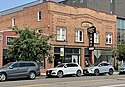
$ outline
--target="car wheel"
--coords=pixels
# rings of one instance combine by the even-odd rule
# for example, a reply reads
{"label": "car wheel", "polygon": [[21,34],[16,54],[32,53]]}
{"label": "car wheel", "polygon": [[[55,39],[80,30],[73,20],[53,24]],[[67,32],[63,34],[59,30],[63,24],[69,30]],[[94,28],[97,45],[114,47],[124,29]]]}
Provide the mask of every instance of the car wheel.
{"label": "car wheel", "polygon": [[79,77],[81,76],[81,71],[79,69],[76,73],[76,76]]}
{"label": "car wheel", "polygon": [[34,78],[35,80],[36,76],[35,72],[30,72],[29,75],[29,79],[33,80]]}
{"label": "car wheel", "polygon": [[113,74],[113,70],[111,69],[109,69],[109,73],[107,74],[112,75]]}
{"label": "car wheel", "polygon": [[99,70],[96,69],[94,72],[94,73],[97,77],[99,74]]}
{"label": "car wheel", "polygon": [[61,78],[63,77],[63,72],[62,71],[58,71],[57,74],[58,77]]}
{"label": "car wheel", "polygon": [[6,79],[6,75],[4,73],[0,73],[0,81],[5,81]]}

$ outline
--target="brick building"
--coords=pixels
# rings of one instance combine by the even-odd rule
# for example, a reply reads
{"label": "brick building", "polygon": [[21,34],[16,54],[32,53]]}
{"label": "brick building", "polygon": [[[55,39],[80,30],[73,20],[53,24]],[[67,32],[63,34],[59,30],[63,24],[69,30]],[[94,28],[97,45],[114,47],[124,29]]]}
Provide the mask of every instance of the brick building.
{"label": "brick building", "polygon": [[[46,60],[41,62],[45,65],[44,67],[45,69],[56,66],[58,62],[74,62],[74,60],[78,63],[83,67],[85,67],[85,60],[92,64],[101,61],[107,61],[113,63],[114,59],[113,57],[112,59],[112,47],[116,45],[116,16],[114,15],[104,13],[93,10],[86,8],[79,8],[65,5],[60,3],[50,2],[40,3],[42,2],[33,2],[35,3],[30,3],[22,6],[7,10],[7,11],[0,12],[0,45],[0,66],[2,66],[6,57],[7,42],[9,42],[11,38],[11,37],[16,36],[12,31],[10,27],[15,26],[15,25],[20,28],[29,27],[33,29],[35,28],[39,30],[42,29],[44,30],[44,33],[49,34],[54,34],[55,36],[56,37],[51,40],[51,42],[53,49],[54,60],[53,64],[49,64]],[[89,39],[87,31],[87,27],[91,24],[93,25],[96,26],[96,33],[94,33],[94,45],[95,49],[92,51],[88,50],[89,44]],[[89,24],[86,23],[91,23]]]}

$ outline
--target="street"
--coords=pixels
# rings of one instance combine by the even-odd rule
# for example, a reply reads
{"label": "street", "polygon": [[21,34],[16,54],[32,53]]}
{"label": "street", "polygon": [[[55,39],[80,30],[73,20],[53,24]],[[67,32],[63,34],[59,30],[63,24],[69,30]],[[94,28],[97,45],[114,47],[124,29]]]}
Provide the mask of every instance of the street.
{"label": "street", "polygon": [[50,78],[47,78],[44,76],[37,77],[35,80],[24,80],[26,79],[18,80],[11,80],[3,82],[0,82],[0,87],[125,87],[125,75],[103,75],[101,76],[84,76],[80,77],[72,76],[68,76],[61,78],[54,77]]}

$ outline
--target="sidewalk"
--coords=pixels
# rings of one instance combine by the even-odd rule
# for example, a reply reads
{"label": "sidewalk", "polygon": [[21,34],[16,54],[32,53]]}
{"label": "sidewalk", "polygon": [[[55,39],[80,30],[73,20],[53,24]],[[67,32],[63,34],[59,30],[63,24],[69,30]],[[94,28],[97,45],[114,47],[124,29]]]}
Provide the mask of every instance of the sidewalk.
{"label": "sidewalk", "polygon": [[41,76],[45,76],[47,74],[45,73],[41,73]]}
{"label": "sidewalk", "polygon": [[118,75],[119,73],[120,72],[116,71],[112,74]]}

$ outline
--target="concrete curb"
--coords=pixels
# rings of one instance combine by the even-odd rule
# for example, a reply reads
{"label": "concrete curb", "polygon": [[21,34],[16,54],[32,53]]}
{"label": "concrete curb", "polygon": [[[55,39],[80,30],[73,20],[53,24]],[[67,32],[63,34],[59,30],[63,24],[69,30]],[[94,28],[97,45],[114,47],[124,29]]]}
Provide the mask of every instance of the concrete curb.
{"label": "concrete curb", "polygon": [[112,74],[118,75],[119,73],[120,72],[115,72]]}
{"label": "concrete curb", "polygon": [[45,73],[41,73],[41,76],[45,76],[47,74]]}
{"label": "concrete curb", "polygon": [[[114,75],[118,75],[120,73],[116,71],[112,74]],[[46,73],[41,73],[41,76],[46,76]]]}

